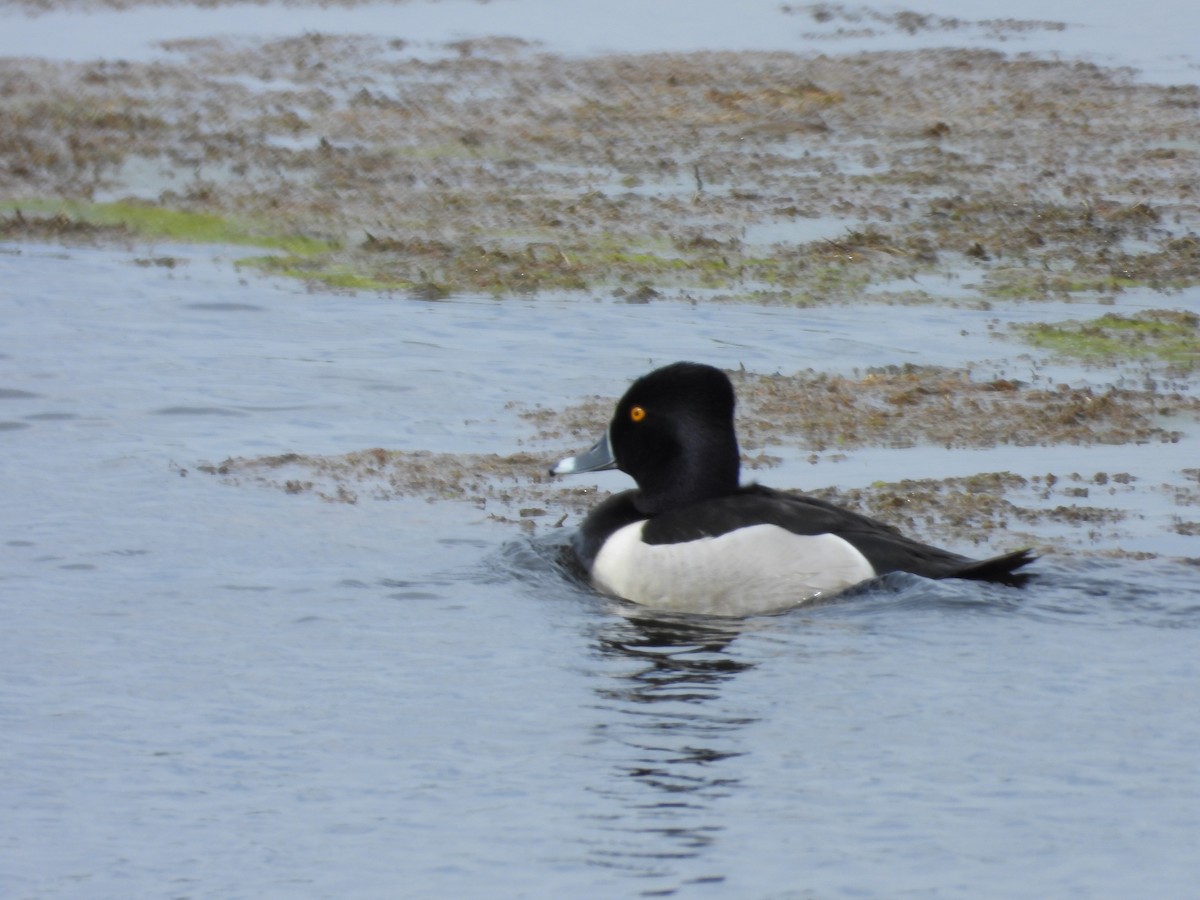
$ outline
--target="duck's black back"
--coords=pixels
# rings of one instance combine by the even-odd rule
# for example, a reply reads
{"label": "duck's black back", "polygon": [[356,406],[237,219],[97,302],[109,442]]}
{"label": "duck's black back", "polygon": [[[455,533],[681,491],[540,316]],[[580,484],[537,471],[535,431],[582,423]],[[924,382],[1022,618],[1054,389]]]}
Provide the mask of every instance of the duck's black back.
{"label": "duck's black back", "polygon": [[1033,560],[1028,550],[980,561],[917,541],[901,534],[892,526],[813,497],[752,485],[720,498],[669,511],[649,519],[643,532],[643,540],[649,544],[677,543],[725,534],[740,528],[766,524],[777,526],[797,535],[833,534],[853,545],[868,561],[878,574],[901,571],[935,579],[954,577],[998,582],[1015,585],[1023,584],[1030,576],[1013,571]]}

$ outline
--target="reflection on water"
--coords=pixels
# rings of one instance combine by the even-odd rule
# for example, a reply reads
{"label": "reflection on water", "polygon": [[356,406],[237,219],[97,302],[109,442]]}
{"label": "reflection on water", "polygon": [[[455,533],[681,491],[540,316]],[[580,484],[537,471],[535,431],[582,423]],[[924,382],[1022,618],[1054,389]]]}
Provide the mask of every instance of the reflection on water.
{"label": "reflection on water", "polygon": [[[610,802],[599,826],[602,837],[591,840],[589,863],[645,878],[660,879],[673,875],[671,862],[700,856],[723,831],[721,802],[740,787],[741,775],[726,763],[745,754],[742,731],[758,719],[731,708],[723,699],[722,686],[756,664],[737,658],[730,649],[746,623],[683,617],[645,617],[638,615],[607,622],[596,638],[596,651],[613,669],[598,688],[596,736],[609,745],[602,757],[612,764],[592,790]],[[716,874],[699,877],[701,881],[722,880]],[[672,889],[657,887],[647,893],[670,893]]]}

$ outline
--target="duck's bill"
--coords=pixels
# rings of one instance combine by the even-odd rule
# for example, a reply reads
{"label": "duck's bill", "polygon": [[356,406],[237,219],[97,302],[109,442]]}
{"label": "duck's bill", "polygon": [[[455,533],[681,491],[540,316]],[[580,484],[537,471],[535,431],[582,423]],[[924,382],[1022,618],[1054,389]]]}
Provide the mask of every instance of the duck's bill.
{"label": "duck's bill", "polygon": [[549,472],[553,475],[562,475],[583,473],[614,469],[617,465],[607,431],[589,450],[582,454],[564,459],[557,463]]}

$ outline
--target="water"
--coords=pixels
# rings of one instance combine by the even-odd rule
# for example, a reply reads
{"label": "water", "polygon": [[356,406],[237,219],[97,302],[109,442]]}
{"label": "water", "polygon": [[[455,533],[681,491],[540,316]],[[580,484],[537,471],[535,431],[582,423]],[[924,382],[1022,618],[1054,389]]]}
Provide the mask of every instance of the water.
{"label": "water", "polygon": [[[467,503],[402,500],[337,504],[212,478],[195,467],[231,455],[346,451],[371,446],[507,453],[530,436],[506,401],[561,405],[616,384],[673,354],[784,371],[850,354],[854,312],[555,300],[438,302],[307,292],[295,284],[241,277],[219,249],[173,249],[182,263],[171,269],[131,264],[158,251],[19,246],[0,253],[5,338],[0,365],[3,455],[0,800],[0,895],[13,897],[216,896],[846,896],[1188,896],[1200,867],[1200,718],[1194,714],[1200,598],[1194,568],[1171,562],[1043,561],[1043,583],[1029,591],[898,578],[823,606],[741,623],[643,619],[574,583],[555,563],[562,532],[529,538]],[[859,325],[859,339],[874,362],[900,361],[926,344]],[[922,340],[978,357],[986,336],[959,333],[971,311],[939,312],[959,343],[934,330]],[[804,346],[752,339],[790,323],[804,326]]]}
{"label": "water", "polygon": [[[1200,870],[1200,722],[1196,699],[1200,594],[1194,564],[1165,560],[1044,559],[1039,584],[1027,591],[894,577],[825,605],[740,622],[647,618],[578,586],[556,563],[565,534],[545,527],[533,538],[469,503],[412,499],[341,504],[211,477],[197,467],[230,456],[347,452],[375,446],[457,453],[543,452],[549,461],[580,448],[540,444],[508,403],[562,407],[594,393],[616,396],[631,377],[679,357],[767,372],[925,362],[1024,376],[1033,363],[987,327],[1029,316],[1022,308],[801,310],[659,302],[644,306],[576,299],[416,301],[388,296],[327,294],[237,271],[223,248],[0,246],[0,897],[613,897],[1192,897]],[[590,28],[530,0],[520,4],[400,4],[404,35],[431,41],[472,33],[525,33],[566,51],[702,46],[795,46],[771,2],[721,19],[664,5],[637,30],[606,9]],[[1145,483],[1179,482],[1196,426],[1186,421],[1181,445],[977,451],[864,449],[814,466],[794,456],[761,476],[771,484],[843,484],[999,470],[1131,471]],[[1084,20],[1064,33],[1015,37],[1005,49],[1095,53],[1144,67],[1142,77],[1194,80],[1193,5],[1042,4],[1024,11],[1010,4],[970,14]],[[268,27],[249,10],[170,10],[4,19],[0,49],[81,58],[100,52],[138,56],[165,36]],[[1199,538],[1171,531],[1172,499],[1142,492],[1128,547],[1195,559]],[[348,29],[368,12],[288,9],[289,28]],[[1121,376],[1037,362],[1037,377],[1075,382]],[[1106,308],[1038,306],[1038,318],[1089,318]],[[1195,306],[1195,296],[1151,297],[1144,304]],[[166,253],[176,267],[136,264]],[[99,27],[139,21],[145,30]]]}
{"label": "water", "polygon": [[[1143,79],[1161,83],[1194,82],[1196,75],[1195,35],[1200,24],[1200,11],[1191,0],[1151,0],[1138,4],[1068,0],[978,0],[966,8],[952,0],[928,0],[913,7],[848,3],[826,5],[855,16],[870,8],[891,14],[906,8],[938,18],[959,20],[959,27],[922,29],[912,33],[869,18],[859,23],[840,15],[823,24],[804,12],[785,16],[777,0],[652,0],[575,0],[567,14],[557,0],[439,0],[345,6],[250,4],[223,7],[155,6],[89,13],[53,12],[35,17],[0,13],[0,56],[36,55],[56,59],[143,59],[162,52],[161,41],[194,35],[297,35],[310,32],[371,34],[410,41],[410,52],[442,53],[438,45],[448,41],[500,35],[521,37],[559,53],[686,51],[699,49],[780,50],[805,53],[840,53],[861,50],[955,46],[994,47],[1008,53],[1054,54],[1137,68]],[[1013,20],[1064,23],[1067,29],[994,29],[981,22]],[[789,4],[799,10],[811,4]]]}

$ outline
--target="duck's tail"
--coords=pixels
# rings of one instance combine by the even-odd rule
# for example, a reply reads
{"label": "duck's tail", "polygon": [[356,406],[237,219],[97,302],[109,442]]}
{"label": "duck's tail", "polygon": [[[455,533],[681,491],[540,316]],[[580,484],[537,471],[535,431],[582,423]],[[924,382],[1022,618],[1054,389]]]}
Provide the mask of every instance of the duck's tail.
{"label": "duck's tail", "polygon": [[1029,548],[982,560],[969,561],[942,576],[999,583],[1015,587],[1022,587],[1033,577],[1033,573],[1016,571],[1038,559]]}

